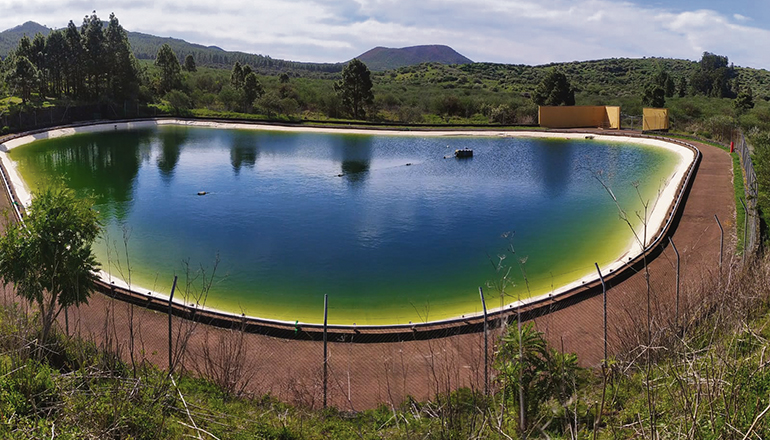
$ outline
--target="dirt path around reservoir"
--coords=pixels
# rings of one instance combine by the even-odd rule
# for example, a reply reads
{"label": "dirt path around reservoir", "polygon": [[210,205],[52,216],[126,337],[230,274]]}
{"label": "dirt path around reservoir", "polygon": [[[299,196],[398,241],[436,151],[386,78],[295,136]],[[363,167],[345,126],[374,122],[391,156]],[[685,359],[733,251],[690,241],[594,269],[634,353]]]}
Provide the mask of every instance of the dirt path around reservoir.
{"label": "dirt path around reservoir", "polygon": [[[357,343],[355,334],[329,343],[328,370],[328,398],[330,404],[344,410],[361,410],[384,404],[399,405],[408,395],[423,401],[438,393],[464,386],[480,389],[484,387],[484,333],[470,333],[428,340],[408,339],[399,342]],[[296,339],[279,338],[212,327],[173,317],[172,326],[175,344],[186,340],[185,350],[171,349],[176,353],[185,352],[178,368],[218,378],[224,384],[238,383],[254,394],[270,393],[282,400],[319,407],[323,397],[323,346],[321,342],[303,340],[299,331]],[[673,238],[681,255],[682,286],[692,285],[718,269],[720,230],[713,216],[718,215],[726,232],[725,249],[731,249],[734,242],[735,207],[732,182],[732,158],[724,151],[708,145],[696,144],[703,156]],[[93,340],[97,345],[118,350],[126,361],[150,362],[161,368],[168,367],[168,318],[166,314],[121,302],[100,294],[94,294],[87,305],[68,311],[68,332]],[[552,345],[577,354],[583,366],[597,366],[603,358],[602,298],[599,294],[532,320]],[[611,354],[619,352],[646,316],[647,286],[644,273],[639,273],[612,287],[608,294],[609,349]],[[675,288],[675,255],[668,246],[649,266],[650,284],[655,300],[657,320],[671,311]],[[490,334],[490,353],[501,332],[494,328]],[[9,208],[8,197],[1,197],[0,208]],[[13,295],[6,290],[2,299],[13,302]]]}

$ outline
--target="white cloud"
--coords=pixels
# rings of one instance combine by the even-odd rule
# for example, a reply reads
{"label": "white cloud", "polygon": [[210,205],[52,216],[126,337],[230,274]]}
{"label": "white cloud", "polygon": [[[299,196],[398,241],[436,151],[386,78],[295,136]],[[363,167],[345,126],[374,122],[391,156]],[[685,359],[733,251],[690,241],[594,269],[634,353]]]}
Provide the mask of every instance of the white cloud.
{"label": "white cloud", "polygon": [[766,53],[763,42],[770,41],[770,32],[746,16],[705,9],[676,11],[663,7],[644,6],[627,1],[595,0],[420,0],[300,0],[270,1],[220,0],[216,2],[196,0],[142,0],[131,2],[73,0],[53,3],[39,0],[0,0],[0,30],[31,20],[54,27],[62,27],[71,19],[77,23],[95,8],[102,19],[114,11],[126,29],[159,35],[184,38],[197,43],[303,61],[335,62],[349,59],[375,46],[399,47],[420,44],[447,44],[475,61],[535,64],[563,61],[619,57],[659,56],[698,59],[704,50],[726,55],[737,64],[770,69],[770,53]]}

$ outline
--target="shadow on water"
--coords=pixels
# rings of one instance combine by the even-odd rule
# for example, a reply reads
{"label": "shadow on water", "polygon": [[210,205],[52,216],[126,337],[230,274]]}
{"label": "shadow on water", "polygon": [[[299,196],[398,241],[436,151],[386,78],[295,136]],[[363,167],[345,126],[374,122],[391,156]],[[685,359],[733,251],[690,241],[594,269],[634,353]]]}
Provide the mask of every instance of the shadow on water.
{"label": "shadow on water", "polygon": [[354,186],[360,185],[364,183],[369,173],[372,154],[372,138],[369,136],[343,136],[341,143],[334,143],[334,157],[341,162],[341,173],[348,183]]}
{"label": "shadow on water", "polygon": [[573,147],[571,143],[565,142],[541,142],[537,147],[541,153],[536,155],[537,159],[538,171],[546,193],[555,198],[559,197],[566,192],[569,186],[572,175],[573,167]]}
{"label": "shadow on water", "polygon": [[157,160],[157,166],[160,172],[162,179],[166,185],[170,184],[174,174],[174,170],[179,160],[181,152],[181,146],[188,140],[188,132],[182,127],[163,127],[158,133],[159,142],[160,142],[161,153]]}
{"label": "shadow on water", "polygon": [[230,159],[233,171],[236,176],[239,174],[243,166],[253,169],[259,156],[259,149],[256,137],[250,134],[235,133],[230,151]]}

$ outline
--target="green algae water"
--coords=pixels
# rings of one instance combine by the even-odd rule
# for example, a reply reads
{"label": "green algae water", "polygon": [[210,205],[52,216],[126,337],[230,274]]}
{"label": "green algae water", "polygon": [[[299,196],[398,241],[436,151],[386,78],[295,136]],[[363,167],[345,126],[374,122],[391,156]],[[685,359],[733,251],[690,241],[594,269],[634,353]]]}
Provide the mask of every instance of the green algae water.
{"label": "green algae water", "polygon": [[[103,218],[104,236],[95,249],[104,270],[129,281],[138,290],[151,290],[168,295],[175,274],[183,285],[199,268],[214,279],[204,305],[230,312],[284,321],[323,322],[323,294],[329,294],[329,323],[338,324],[377,325],[432,321],[481,312],[478,287],[484,287],[490,309],[530,296],[547,294],[594,271],[594,261],[603,266],[617,260],[630,245],[633,237],[628,225],[619,219],[617,206],[596,177],[598,173],[639,228],[635,213],[643,210],[637,190],[652,205],[660,189],[673,174],[680,157],[674,152],[654,147],[584,140],[558,140],[492,137],[427,137],[236,130],[173,126],[148,129],[82,134],[36,142],[10,151],[31,190],[52,179],[62,179],[81,195],[93,197]],[[465,160],[450,157],[455,148],[473,148],[475,156]],[[503,296],[496,288],[506,272],[511,283]],[[200,277],[191,284],[200,289]]]}

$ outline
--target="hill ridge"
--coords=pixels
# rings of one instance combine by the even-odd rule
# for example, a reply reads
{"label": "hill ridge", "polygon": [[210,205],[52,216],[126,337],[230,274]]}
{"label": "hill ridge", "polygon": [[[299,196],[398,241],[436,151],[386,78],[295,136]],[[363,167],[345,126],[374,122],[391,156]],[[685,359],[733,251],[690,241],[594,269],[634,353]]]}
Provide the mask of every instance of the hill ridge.
{"label": "hill ridge", "polygon": [[398,48],[390,48],[382,46],[378,46],[356,57],[366,64],[369,69],[373,71],[377,71],[390,70],[408,66],[430,62],[449,65],[458,64],[469,64],[474,62],[448,46],[447,45],[421,45]]}

